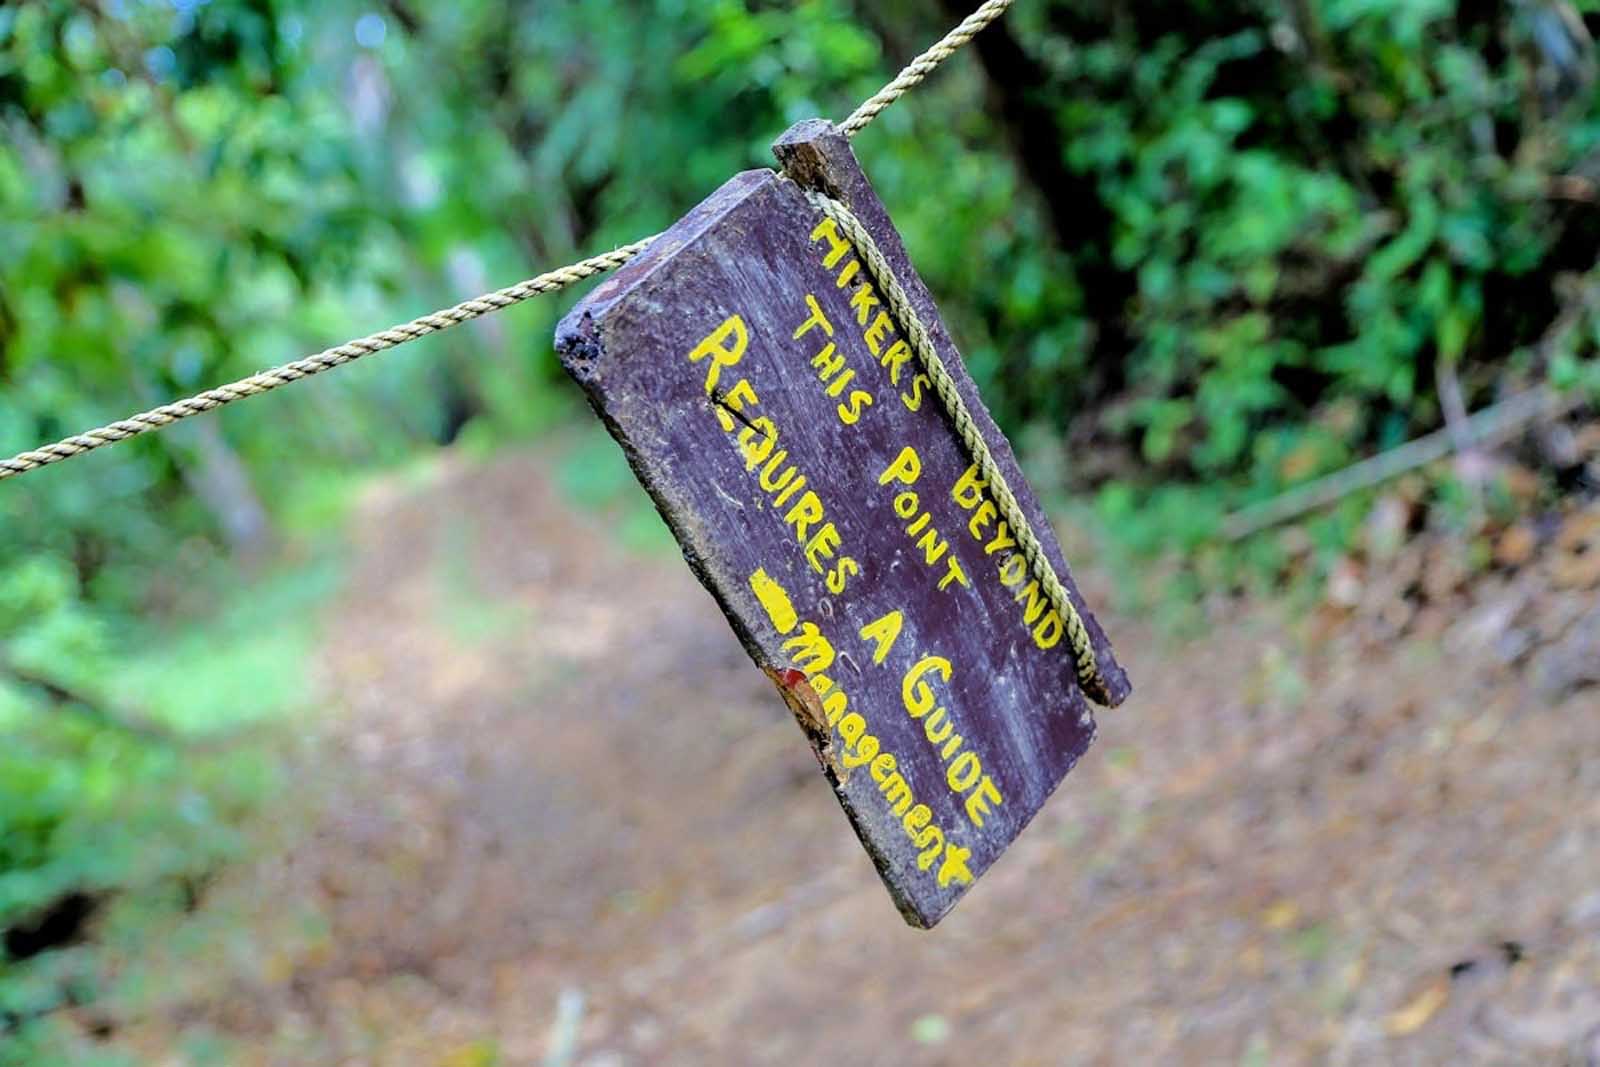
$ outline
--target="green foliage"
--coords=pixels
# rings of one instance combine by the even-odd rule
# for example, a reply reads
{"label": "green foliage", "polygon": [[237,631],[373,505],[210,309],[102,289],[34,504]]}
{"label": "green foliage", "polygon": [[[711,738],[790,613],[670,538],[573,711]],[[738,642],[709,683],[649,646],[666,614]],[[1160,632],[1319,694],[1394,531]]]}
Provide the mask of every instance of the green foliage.
{"label": "green foliage", "polygon": [[[1120,558],[1185,602],[1282,568],[1288,549],[1275,537],[1223,552],[1213,536],[1227,511],[1439,425],[1436,378],[1445,367],[1475,407],[1525,380],[1596,388],[1600,316],[1586,309],[1555,333],[1564,308],[1596,303],[1600,140],[1592,50],[1582,26],[1600,7],[1557,0],[1183,0],[1029,0],[865,133],[856,145],[1002,423],[1056,442],[1062,483],[1092,498]],[[5,454],[308,352],[662,228],[740,168],[771,165],[769,141],[798,118],[845,115],[964,6],[812,0],[783,5],[724,0],[308,4],[301,0],[42,0],[0,7],[0,449]],[[329,589],[334,568],[244,594],[217,579],[219,568],[337,527],[361,478],[454,440],[472,455],[565,418],[574,406],[548,342],[568,298],[543,300],[234,409],[0,489],[0,653],[16,671],[96,701],[110,694],[157,694],[139,714],[183,739],[237,728],[303,702],[304,631],[285,624]],[[0,684],[0,931],[75,893],[147,895],[205,871],[236,849],[240,813],[269,791],[271,760],[247,753],[192,755],[10,674]],[[71,954],[47,954],[22,966],[0,962],[0,1027],[72,989]],[[612,510],[628,477],[614,454],[578,438],[559,477],[573,499]],[[1359,497],[1306,525],[1302,552],[1331,560],[1354,535],[1364,502]],[[617,524],[629,541],[660,543],[660,523],[627,510]],[[215,616],[206,604],[221,587],[240,605]],[[1177,554],[1190,566],[1150,568],[1141,561]]]}
{"label": "green foliage", "polygon": [[611,528],[624,547],[635,552],[675,555],[680,551],[670,531],[638,486],[628,463],[612,441],[598,425],[586,423],[569,431],[559,452],[555,474],[556,483],[568,500],[581,508],[602,513],[611,521]]}
{"label": "green foliage", "polygon": [[36,1064],[64,1054],[48,1013],[66,1004],[93,1001],[109,977],[75,944],[84,934],[81,923],[113,910],[142,929],[159,916],[188,907],[220,865],[238,858],[247,844],[241,829],[249,815],[280,792],[282,765],[269,736],[257,740],[245,731],[266,716],[305,705],[306,679],[282,667],[308,660],[313,608],[330,592],[336,571],[330,560],[296,568],[278,577],[246,583],[210,578],[208,592],[227,598],[232,606],[200,624],[133,625],[81,600],[71,565],[41,553],[0,571],[0,934],[0,1045]]}
{"label": "green foliage", "polygon": [[[1594,210],[1552,195],[1554,176],[1590,173],[1597,141],[1592,48],[1566,4],[1375,4],[1359,0],[1322,0],[1308,4],[1072,5],[1054,5],[1037,26],[1036,48],[1053,57],[1046,86],[1068,171],[1085,179],[1100,204],[1098,245],[1070,249],[1077,271],[1107,258],[1127,297],[1118,306],[1077,308],[1120,345],[1093,355],[1119,364],[1111,374],[1055,381],[1063,410],[1078,410],[1108,442],[1138,448],[1119,484],[1172,498],[1175,507],[1157,509],[1169,547],[1206,539],[1225,506],[1265,495],[1439,424],[1434,368],[1452,367],[1475,403],[1491,400],[1510,373],[1572,381],[1593,360],[1594,338],[1581,329],[1562,341],[1573,350],[1553,358],[1536,349],[1557,315],[1557,280],[1593,266]],[[995,394],[1015,417],[1028,417],[1040,402],[1032,384],[1013,392],[1003,382]],[[1112,519],[1132,510],[1126,491],[1106,497]],[[1071,39],[1053,38],[1045,25],[1069,28]]]}
{"label": "green foliage", "polygon": [[[987,34],[1016,50],[987,64],[1006,122],[1025,143],[998,138],[971,60],[963,60],[881,119],[860,147],[929,279],[946,296],[974,369],[1005,422],[1042,421],[1108,448],[1073,474],[1087,483],[1203,483],[1229,504],[1251,499],[1437,423],[1433,365],[1457,367],[1475,401],[1491,396],[1506,366],[1575,381],[1593,346],[1589,336],[1553,355],[1530,353],[1555,316],[1554,278],[1589,266],[1593,210],[1548,195],[1553,176],[1584,176],[1597,140],[1590,52],[1565,3],[1198,0],[1188,4],[1030,3]],[[123,409],[227,378],[460,294],[663,226],[737,168],[767,164],[771,135],[800,116],[844,113],[885,74],[880,34],[902,51],[940,31],[945,20],[903,2],[873,9],[836,0],[754,8],[742,2],[553,5],[533,19],[519,4],[478,2],[427,9],[285,2],[76,5],[56,0],[0,12],[0,220],[1,449],[19,448]],[[190,491],[225,449],[246,465],[255,494],[272,506],[318,467],[388,462],[477,418],[513,433],[546,424],[559,409],[546,338],[561,304],[552,300],[434,344],[229,415],[221,435],[165,434],[81,464],[79,475],[7,495],[4,519],[24,542],[91,559],[161,551],[176,526],[205,535],[223,525],[220,503]],[[1329,433],[1323,423],[1340,404],[1356,418]],[[310,462],[274,462],[292,448]]]}

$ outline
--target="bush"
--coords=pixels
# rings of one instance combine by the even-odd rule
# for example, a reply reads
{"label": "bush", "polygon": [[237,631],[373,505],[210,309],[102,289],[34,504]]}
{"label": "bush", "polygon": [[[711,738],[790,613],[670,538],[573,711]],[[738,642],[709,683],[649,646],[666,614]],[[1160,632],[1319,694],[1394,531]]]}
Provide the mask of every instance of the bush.
{"label": "bush", "polygon": [[1440,367],[1459,378],[1470,405],[1490,401],[1509,383],[1551,376],[1568,382],[1596,345],[1592,322],[1540,348],[1560,312],[1564,276],[1591,272],[1600,223],[1594,200],[1600,166],[1592,46],[1584,22],[1567,2],[1196,2],[1182,4],[1055,4],[1021,8],[1013,30],[1039,69],[1010,75],[1013,91],[1044,102],[1062,157],[1057,179],[1085,192],[1069,222],[1056,222],[1079,288],[1084,357],[1035,354],[1021,368],[1049,360],[1050,373],[996,375],[991,394],[1013,422],[1046,415],[1077,439],[1136,449],[1136,459],[1087,467],[1083,474],[1141,487],[1190,482],[1221,503],[1258,497],[1440,424],[1436,379]]}

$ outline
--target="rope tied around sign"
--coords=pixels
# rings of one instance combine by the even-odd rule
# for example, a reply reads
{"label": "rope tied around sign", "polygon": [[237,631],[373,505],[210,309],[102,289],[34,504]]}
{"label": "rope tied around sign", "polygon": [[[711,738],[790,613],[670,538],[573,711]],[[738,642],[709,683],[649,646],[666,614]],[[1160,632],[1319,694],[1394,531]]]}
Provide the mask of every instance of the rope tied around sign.
{"label": "rope tied around sign", "polygon": [[[0,460],[0,480],[11,478],[278,388],[512,306],[539,295],[555,292],[623,265],[644,250],[658,234],[637,241],[292,362]],[[909,341],[935,392],[1013,534],[1024,559],[1064,624],[1079,684],[1092,695],[1107,692],[1086,625],[1067,592],[938,352],[926,327],[876,242],[845,204],[814,191],[806,191],[807,198],[839,227],[857,251]],[[955,28],[904,67],[895,77],[858,107],[839,127],[844,136],[852,138],[1006,11],[1016,0],[987,0]]]}
{"label": "rope tied around sign", "polygon": [[1104,700],[1107,688],[1099,669],[1089,631],[1062,583],[957,386],[956,381],[938,353],[930,333],[887,259],[864,225],[843,202],[811,189],[804,191],[808,200],[836,225],[855,250],[929,378],[934,391],[1012,533],[1025,560],[1055,610],[1060,614],[1072,652],[1076,676],[1083,690]]}
{"label": "rope tied around sign", "polygon": [[[624,264],[649,244],[656,234],[609,252],[558,268],[519,283],[228,384],[0,460],[0,481],[110,445],[163,428],[173,423],[260,394],[522,302],[533,296],[555,292]],[[1015,0],[987,0],[978,9],[899,72],[895,78],[861,104],[840,128],[852,137],[1007,10]]]}

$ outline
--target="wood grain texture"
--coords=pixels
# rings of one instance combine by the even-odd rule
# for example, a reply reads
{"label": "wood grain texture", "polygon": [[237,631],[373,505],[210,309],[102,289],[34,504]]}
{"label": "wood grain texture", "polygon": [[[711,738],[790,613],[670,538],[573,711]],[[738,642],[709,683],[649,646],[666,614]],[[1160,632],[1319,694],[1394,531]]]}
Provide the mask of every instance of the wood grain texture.
{"label": "wood grain texture", "polygon": [[[1095,724],[1064,644],[1041,649],[1049,630],[1003,544],[973,493],[952,493],[971,463],[930,392],[914,398],[916,365],[884,363],[899,329],[885,329],[849,261],[815,232],[823,217],[804,197],[802,182],[844,201],[861,219],[895,267],[1091,633],[1108,691],[1091,695],[1113,705],[1128,693],[1128,681],[1077,589],[1041,507],[977,394],[932,300],[843,136],[818,119],[795,127],[774,146],[788,174],[752,170],[734,177],[574,308],[558,327],[557,348],[676,536],[691,567],[717,600],[750,655],[777,684],[903,916],[917,926],[933,926],[1014,839],[1089,745]],[[722,343],[716,388],[708,396],[708,339]]]}

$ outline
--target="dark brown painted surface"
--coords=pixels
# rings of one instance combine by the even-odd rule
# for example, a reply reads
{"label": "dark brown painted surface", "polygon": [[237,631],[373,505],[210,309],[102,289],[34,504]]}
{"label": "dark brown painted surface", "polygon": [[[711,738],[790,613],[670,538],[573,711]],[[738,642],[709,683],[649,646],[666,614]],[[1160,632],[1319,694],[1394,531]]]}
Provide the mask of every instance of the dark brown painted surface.
{"label": "dark brown painted surface", "polygon": [[[758,170],[737,175],[581,302],[558,327],[557,347],[675,533],[692,568],[717,599],[752,658],[773,678],[809,738],[848,815],[907,921],[932,926],[1012,841],[1087,747],[1095,727],[1064,642],[1040,649],[1052,630],[1027,596],[1013,552],[986,550],[998,531],[980,496],[957,500],[952,491],[971,464],[911,357],[893,382],[884,358],[903,334],[869,302],[860,324],[862,273],[850,271],[851,251],[824,265],[831,244],[815,231],[824,218],[803,196],[800,181],[845,201],[874,235],[920,313],[1093,635],[1107,690],[1090,695],[1103,704],[1120,703],[1128,682],[1077,590],[1042,511],[964,370],[936,309],[844,138],[820,119],[795,126],[775,147],[789,177]],[[889,644],[862,635],[874,623],[887,635],[891,612],[900,612],[898,633]],[[909,481],[903,449],[914,448],[921,470]],[[719,353],[690,358],[706,341],[721,337]],[[721,358],[715,390],[707,395],[708,370]],[[795,616],[776,608],[784,589]],[[751,581],[764,574],[765,602]]]}

